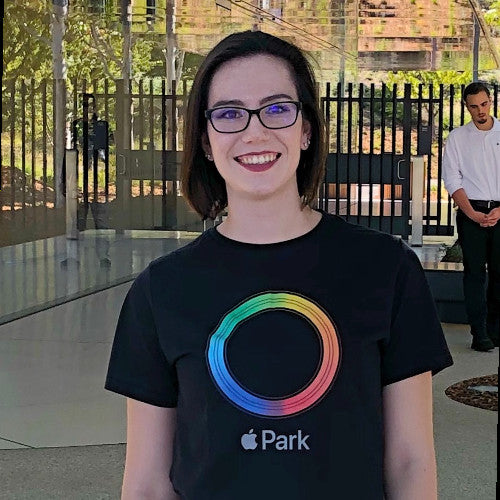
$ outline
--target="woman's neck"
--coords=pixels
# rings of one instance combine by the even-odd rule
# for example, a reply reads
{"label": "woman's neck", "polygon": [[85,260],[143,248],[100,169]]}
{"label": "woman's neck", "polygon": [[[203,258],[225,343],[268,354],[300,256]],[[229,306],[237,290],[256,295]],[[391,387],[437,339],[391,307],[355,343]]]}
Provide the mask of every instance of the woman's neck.
{"label": "woman's neck", "polygon": [[265,201],[245,201],[240,199],[234,204],[228,203],[228,215],[223,223],[216,227],[222,235],[234,240],[248,243],[265,244],[289,240],[301,236],[314,228],[319,222],[321,218],[321,213],[308,207],[303,208],[299,197],[293,200],[274,200]]}

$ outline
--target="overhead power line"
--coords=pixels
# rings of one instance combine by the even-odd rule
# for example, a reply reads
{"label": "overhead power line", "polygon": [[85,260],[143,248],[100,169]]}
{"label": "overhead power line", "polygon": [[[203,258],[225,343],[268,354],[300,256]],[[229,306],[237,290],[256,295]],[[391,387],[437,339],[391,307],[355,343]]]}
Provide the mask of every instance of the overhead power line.
{"label": "overhead power line", "polygon": [[[285,25],[288,29],[294,32],[300,32],[306,36],[311,42],[320,43],[325,48],[332,50],[349,59],[356,60],[356,57],[334,44],[309,32],[301,27],[287,21],[281,17],[270,13],[264,9],[258,7],[244,0],[229,0],[230,3],[240,9],[251,13],[253,17],[256,15],[269,22],[281,25]],[[270,15],[273,19],[268,19]],[[242,6],[244,4],[250,7]]]}

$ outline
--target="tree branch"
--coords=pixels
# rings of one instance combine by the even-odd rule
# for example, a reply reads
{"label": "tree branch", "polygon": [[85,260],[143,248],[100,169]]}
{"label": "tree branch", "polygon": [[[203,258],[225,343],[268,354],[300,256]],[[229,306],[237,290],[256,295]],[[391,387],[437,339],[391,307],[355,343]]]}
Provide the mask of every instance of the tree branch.
{"label": "tree branch", "polygon": [[183,64],[184,62],[185,51],[177,49],[177,55],[176,53],[177,58],[176,77],[176,82],[179,83],[182,77]]}
{"label": "tree branch", "polygon": [[43,36],[38,33],[33,29],[26,24],[24,23],[20,23],[19,25],[21,29],[30,35],[34,37],[48,46],[51,47],[52,44],[51,40]]}
{"label": "tree branch", "polygon": [[99,58],[102,62],[104,71],[107,76],[112,79],[115,79],[115,75],[113,75],[109,68],[108,61],[105,54],[97,47],[94,47],[97,53]]}
{"label": "tree branch", "polygon": [[[95,47],[102,57],[106,56],[121,67],[121,62],[119,58],[115,54],[111,46],[103,38],[98,32],[95,25],[91,23],[90,27],[92,38],[96,44]],[[100,46],[104,49],[102,50],[98,47]]]}

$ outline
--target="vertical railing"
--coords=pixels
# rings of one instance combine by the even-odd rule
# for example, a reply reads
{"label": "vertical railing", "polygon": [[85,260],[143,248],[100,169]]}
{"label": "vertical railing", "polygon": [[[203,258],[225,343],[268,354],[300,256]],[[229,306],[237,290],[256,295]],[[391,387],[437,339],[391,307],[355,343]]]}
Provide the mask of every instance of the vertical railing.
{"label": "vertical railing", "polygon": [[16,188],[15,171],[15,132],[16,128],[15,124],[16,114],[16,105],[15,101],[16,87],[16,82],[12,80],[11,95],[11,104],[10,137],[11,159],[10,169],[11,173],[11,211],[14,212],[15,208],[15,192]]}
{"label": "vertical railing", "polygon": [[[150,80],[149,85],[149,100],[148,98],[149,106],[148,108],[149,112],[149,161],[151,165],[154,165],[155,159],[154,160],[155,150],[155,141],[154,126],[155,122],[154,118],[154,94],[153,96],[154,89],[153,84],[153,80]],[[154,204],[155,196],[155,168],[151,169],[149,179],[150,185],[151,202],[150,204],[151,216],[154,225],[155,217],[155,202]]]}
{"label": "vertical railing", "polygon": [[48,197],[47,180],[48,171],[47,150],[48,125],[47,120],[47,81],[43,79],[41,87],[41,101],[42,123],[42,149],[41,153],[42,159],[42,181],[43,189],[44,225],[47,226],[48,214],[48,206],[47,201]]}
{"label": "vertical railing", "polygon": [[[401,219],[394,226],[393,218],[409,217],[409,207],[403,208],[404,203],[409,204],[408,188],[402,189],[400,184],[408,185],[411,131],[411,101],[408,89],[405,97],[397,97],[397,89],[393,88],[393,100],[389,100],[385,84],[379,91],[374,85],[367,86],[360,84],[355,90],[353,84],[348,84],[346,94],[342,94],[342,87],[338,84],[336,95],[331,95],[331,87],[327,84],[326,93],[322,98],[322,108],[325,114],[327,132],[329,137],[329,154],[325,184],[320,191],[323,195],[320,205],[350,221],[387,231],[390,229],[398,231],[406,237],[410,231],[402,225]],[[398,179],[396,173],[403,169],[406,173],[404,179]],[[406,153],[406,165],[403,165],[402,151],[398,151],[398,147]],[[387,137],[392,137],[392,145],[388,148],[386,143]],[[388,135],[391,127],[393,135]],[[386,191],[389,185],[392,192]]]}
{"label": "vertical railing", "polygon": [[[329,83],[321,100],[327,128],[330,163],[319,197],[320,206],[349,220],[390,232],[399,231],[394,218],[409,215],[409,199],[398,184],[397,169],[391,170],[389,177],[384,177],[385,160],[395,165],[402,154],[414,154],[419,124],[427,122],[433,130],[432,150],[426,154],[424,235],[452,235],[453,204],[444,190],[442,179],[442,151],[449,131],[465,122],[468,117],[461,98],[463,87],[440,85],[436,87],[420,85],[412,98],[411,90],[385,86],[347,84],[345,91],[340,83],[333,87]],[[183,127],[181,108],[186,110],[186,81],[182,93],[177,93],[175,82],[170,93],[164,81],[150,79],[133,84],[125,95],[117,81],[70,82],[69,122],[80,118],[81,137],[76,140],[80,149],[79,182],[81,206],[88,212],[90,203],[105,203],[114,209],[114,228],[173,228],[180,201],[177,195],[176,151],[183,146],[176,140]],[[2,171],[0,197],[3,235],[14,227],[18,237],[17,241],[48,236],[64,230],[64,222],[55,210],[55,188],[60,179],[54,178],[53,151],[53,83],[43,80],[3,82]],[[103,156],[91,147],[93,129],[98,119],[109,123],[109,151]],[[117,173],[123,169],[125,149],[135,156],[126,166],[136,172],[125,172],[117,181]],[[492,84],[493,115],[499,115],[499,87]],[[133,117],[134,143],[124,147]],[[127,118],[125,111],[133,108],[133,115]],[[93,98],[84,99],[85,93],[92,94]],[[346,177],[341,180],[340,175],[345,169]]]}
{"label": "vertical railing", "polygon": [[380,169],[379,179],[380,193],[380,213],[378,230],[382,230],[382,219],[385,215],[385,191],[384,187],[385,185],[383,175],[383,160],[385,152],[385,146],[386,122],[385,124],[386,108],[387,104],[386,99],[386,86],[383,82],[381,89],[381,102],[380,125],[381,134],[379,167]]}
{"label": "vertical railing", "polygon": [[166,84],[166,81],[162,81],[162,88],[161,115],[162,137],[162,200],[162,227],[166,227],[166,223],[167,183],[167,175],[166,171],[167,165],[167,109]]}
{"label": "vertical railing", "polygon": [[[404,180],[409,183],[411,152],[412,112],[411,85],[405,84],[404,87],[403,110],[403,141],[402,150],[403,158],[404,172],[401,176],[401,169],[398,169],[398,180]],[[410,217],[410,201],[411,195],[409,189],[402,189],[401,206],[402,216],[403,220],[408,220]],[[408,224],[404,224],[401,234],[403,238],[407,239],[409,235],[409,228]]]}
{"label": "vertical railing", "polygon": [[52,174],[53,168],[53,155],[48,145],[54,143],[51,117],[53,110],[52,93],[46,80],[19,79],[3,81],[2,104],[2,139],[0,189],[0,245],[5,245],[42,238],[59,233],[63,228],[63,220],[61,210],[55,210],[56,180]]}
{"label": "vertical railing", "polygon": [[[370,86],[370,104],[369,115],[370,119],[369,140],[369,172],[368,176],[369,188],[369,199],[373,201],[373,172],[374,150],[374,142],[375,120],[375,87],[373,83]],[[372,217],[374,216],[373,203],[370,203],[368,207],[368,224],[371,228],[372,224]]]}

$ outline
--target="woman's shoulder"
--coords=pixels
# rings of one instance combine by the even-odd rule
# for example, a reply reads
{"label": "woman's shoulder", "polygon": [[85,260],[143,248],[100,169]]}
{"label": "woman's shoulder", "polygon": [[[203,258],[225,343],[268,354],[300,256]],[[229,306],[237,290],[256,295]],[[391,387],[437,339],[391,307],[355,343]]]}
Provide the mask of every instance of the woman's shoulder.
{"label": "woman's shoulder", "polygon": [[400,237],[382,231],[378,229],[365,226],[352,222],[348,222],[340,216],[325,213],[327,224],[329,229],[328,233],[333,240],[338,244],[340,240],[344,246],[357,248],[361,245],[364,247],[370,247],[374,249],[400,251],[402,242]]}
{"label": "woman's shoulder", "polygon": [[163,270],[171,270],[176,267],[184,265],[193,260],[198,260],[208,251],[208,247],[210,242],[208,236],[208,231],[205,231],[192,241],[181,247],[172,251],[167,254],[155,259],[151,261],[148,267],[151,272],[159,272]]}
{"label": "woman's shoulder", "polygon": [[384,275],[395,273],[400,269],[408,264],[417,264],[418,258],[415,253],[400,236],[394,235],[372,228],[349,222],[337,216],[329,215],[327,229],[324,234],[324,240],[320,243],[326,250],[326,255],[340,263],[347,269],[354,265],[357,270],[365,271],[370,268],[370,273],[374,272]]}

